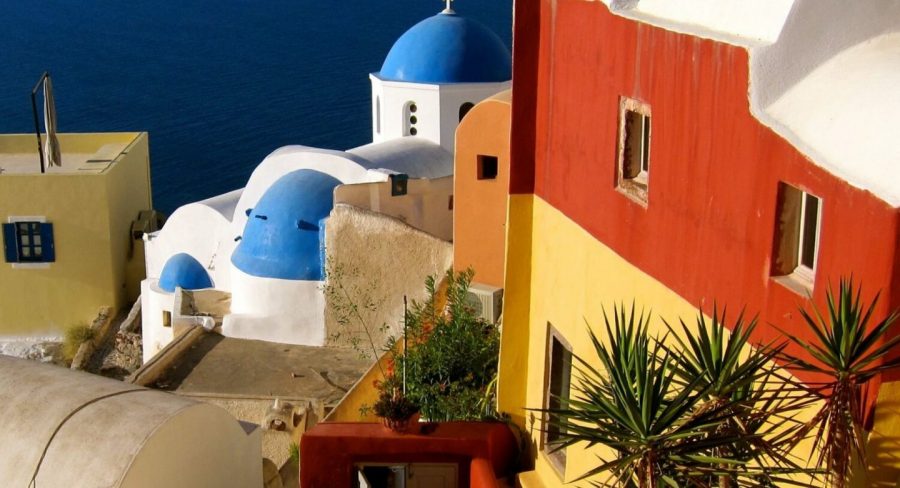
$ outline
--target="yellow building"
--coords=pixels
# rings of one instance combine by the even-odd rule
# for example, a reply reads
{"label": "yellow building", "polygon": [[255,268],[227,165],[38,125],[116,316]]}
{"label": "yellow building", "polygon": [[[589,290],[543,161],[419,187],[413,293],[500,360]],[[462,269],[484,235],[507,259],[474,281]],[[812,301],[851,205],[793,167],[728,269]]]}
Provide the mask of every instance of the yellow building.
{"label": "yellow building", "polygon": [[62,155],[62,165],[49,167],[42,173],[34,134],[0,135],[0,217],[4,252],[0,264],[0,338],[59,336],[69,325],[92,320],[101,306],[110,306],[117,310],[138,298],[140,281],[144,278],[142,232],[154,228],[154,214],[145,211],[152,209],[148,134],[135,133],[58,134]]}

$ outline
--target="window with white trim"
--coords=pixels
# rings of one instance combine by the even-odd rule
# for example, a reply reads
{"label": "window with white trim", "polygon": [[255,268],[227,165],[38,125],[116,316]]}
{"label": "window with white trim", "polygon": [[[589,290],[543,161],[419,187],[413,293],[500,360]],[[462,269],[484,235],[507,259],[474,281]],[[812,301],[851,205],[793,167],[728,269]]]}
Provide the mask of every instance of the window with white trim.
{"label": "window with white trim", "polygon": [[649,181],[650,163],[651,113],[649,104],[623,96],[620,101],[618,147],[617,189],[646,206]]}
{"label": "window with white trim", "polygon": [[779,186],[772,274],[776,276],[792,275],[810,286],[814,280],[818,259],[818,253],[821,230],[822,203],[820,197],[781,182]]}
{"label": "window with white trim", "polygon": [[4,253],[5,261],[9,263],[47,263],[55,261],[55,249],[52,224],[35,220],[18,220],[10,217],[10,222],[2,225]]}

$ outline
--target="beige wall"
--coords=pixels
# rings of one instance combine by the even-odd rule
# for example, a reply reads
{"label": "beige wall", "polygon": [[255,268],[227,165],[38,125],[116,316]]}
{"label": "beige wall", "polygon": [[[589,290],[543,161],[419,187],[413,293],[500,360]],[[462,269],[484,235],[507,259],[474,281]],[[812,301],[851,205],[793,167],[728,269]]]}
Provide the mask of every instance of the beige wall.
{"label": "beige wall", "polygon": [[409,179],[407,195],[391,196],[391,182],[382,182],[342,185],[335,188],[335,204],[343,203],[396,218],[410,226],[447,241],[452,241],[453,211],[450,205],[450,199],[453,192],[453,176],[434,179]]}
{"label": "beige wall", "polygon": [[[130,144],[112,165],[100,172],[82,171],[47,174],[0,174],[0,221],[6,223],[9,216],[41,216],[54,225],[56,261],[39,268],[15,267],[0,257],[0,336],[31,335],[56,335],[75,323],[91,321],[101,306],[123,307],[127,295],[134,297],[141,275],[142,254],[135,251],[130,265],[126,265],[130,224],[140,209],[150,209],[149,153],[146,133],[68,135],[61,139],[64,160],[66,151],[91,152],[110,142]],[[0,136],[0,157],[7,152],[14,152],[33,139],[22,136]]]}
{"label": "beige wall", "polygon": [[[340,264],[345,270],[339,279],[351,296],[358,298],[366,294],[378,305],[374,311],[365,315],[367,323],[376,328],[381,324],[388,324],[388,333],[375,333],[376,346],[383,344],[389,334],[398,335],[402,333],[403,301],[404,293],[412,300],[422,300],[425,296],[424,280],[430,275],[442,276],[451,265],[452,245],[387,216],[346,205],[336,205],[326,223],[326,249],[329,262]],[[336,321],[332,302],[326,293],[326,345],[349,347],[348,338],[353,337],[365,338],[363,330],[355,325],[348,330],[341,327]],[[334,332],[343,332],[343,337],[338,342],[332,339]]]}

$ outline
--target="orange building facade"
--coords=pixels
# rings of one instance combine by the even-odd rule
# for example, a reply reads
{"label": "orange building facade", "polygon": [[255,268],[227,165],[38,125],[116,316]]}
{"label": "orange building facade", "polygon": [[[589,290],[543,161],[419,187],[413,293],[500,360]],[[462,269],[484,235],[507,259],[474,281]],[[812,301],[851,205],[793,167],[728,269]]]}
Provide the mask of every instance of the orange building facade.
{"label": "orange building facade", "polygon": [[502,289],[504,274],[508,190],[509,186],[509,152],[510,144],[511,92],[507,90],[481,102],[470,110],[457,129],[454,171],[454,270],[461,271],[471,267],[475,272],[474,281]]}

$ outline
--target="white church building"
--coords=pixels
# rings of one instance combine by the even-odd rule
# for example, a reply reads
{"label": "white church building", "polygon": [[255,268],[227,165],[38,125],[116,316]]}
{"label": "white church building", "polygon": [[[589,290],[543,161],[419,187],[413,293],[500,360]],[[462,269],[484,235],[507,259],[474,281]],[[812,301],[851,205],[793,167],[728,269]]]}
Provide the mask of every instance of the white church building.
{"label": "white church building", "polygon": [[379,72],[370,74],[372,93],[372,143],[344,151],[328,150],[298,145],[286,146],[273,151],[257,166],[244,188],[177,208],[160,231],[145,235],[147,278],[142,284],[143,353],[146,362],[174,338],[170,321],[177,289],[196,290],[209,288],[231,293],[230,312],[222,318],[222,334],[231,337],[316,346],[325,344],[325,300],[322,284],[329,243],[325,241],[325,222],[334,207],[334,190],[341,186],[385,181],[446,178],[452,175],[455,129],[472,105],[511,86],[511,54],[501,39],[485,26],[447,9],[412,26],[394,43]]}

